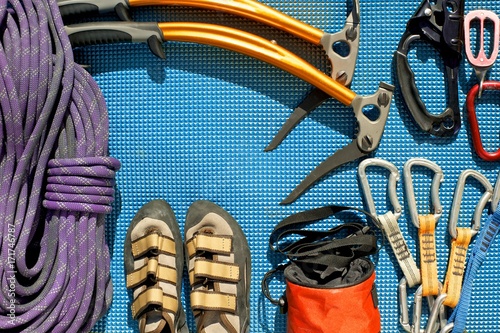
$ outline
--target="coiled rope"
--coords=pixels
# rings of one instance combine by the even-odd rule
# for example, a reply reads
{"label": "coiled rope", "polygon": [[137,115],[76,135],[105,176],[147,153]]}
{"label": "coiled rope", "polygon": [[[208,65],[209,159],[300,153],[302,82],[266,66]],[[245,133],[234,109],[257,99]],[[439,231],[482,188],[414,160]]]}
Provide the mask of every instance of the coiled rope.
{"label": "coiled rope", "polygon": [[109,273],[109,253],[104,236],[104,217],[111,209],[115,171],[119,169],[119,162],[108,156],[108,117],[104,99],[96,83],[82,67],[74,63],[72,50],[55,0],[0,1],[0,140],[0,332],[88,332],[110,305],[112,290]]}

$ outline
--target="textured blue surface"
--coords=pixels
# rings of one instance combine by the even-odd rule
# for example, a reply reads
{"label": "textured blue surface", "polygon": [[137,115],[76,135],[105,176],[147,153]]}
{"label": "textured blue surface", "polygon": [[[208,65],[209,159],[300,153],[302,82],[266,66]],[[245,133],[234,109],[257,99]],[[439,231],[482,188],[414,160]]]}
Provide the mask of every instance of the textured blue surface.
{"label": "textured blue surface", "polygon": [[[131,318],[123,268],[123,242],[129,222],[140,207],[150,199],[163,198],[173,206],[182,231],[186,211],[192,202],[199,199],[211,200],[228,210],[240,223],[248,238],[252,253],[251,332],[285,332],[286,318],[261,295],[260,280],[277,260],[267,249],[267,237],[276,224],[291,213],[328,204],[363,206],[357,182],[357,162],[350,163],[325,178],[292,205],[283,207],[278,204],[318,163],[349,142],[353,134],[352,110],[331,99],[300,124],[277,150],[264,154],[263,149],[311,86],[285,72],[245,56],[207,46],[170,42],[165,44],[167,60],[162,61],[150,54],[145,45],[128,44],[90,47],[76,51],[76,59],[81,63],[90,65],[90,71],[102,89],[108,104],[110,117],[110,153],[121,160],[122,167],[117,180],[117,201],[114,212],[108,218],[108,240],[112,257],[111,271],[114,287],[113,304],[106,317],[95,326],[94,332],[137,332],[137,323]],[[457,137],[450,139],[437,139],[417,131],[401,103],[401,96],[396,92],[382,142],[374,156],[390,160],[401,170],[405,161],[412,157],[425,157],[437,162],[446,173],[440,194],[444,212],[437,229],[439,276],[443,277],[449,250],[447,222],[454,186],[461,171],[468,167],[482,171],[492,183],[496,180],[498,163],[484,163],[472,152],[466,113],[463,107],[466,93],[476,79],[470,65],[464,60],[460,72],[460,94],[463,125]],[[393,54],[407,22],[420,1],[405,0],[389,2],[380,0],[361,0],[361,45],[352,89],[362,95],[374,93],[380,81],[394,83]],[[323,69],[328,69],[328,63],[321,50],[274,29],[225,14],[182,8],[136,9],[133,14],[135,20],[178,21],[183,20],[212,22],[247,30],[277,41]],[[498,314],[500,241],[496,240],[475,284],[468,328],[476,332],[500,332],[500,318]],[[335,32],[343,26],[347,5],[343,1],[317,0],[262,0],[267,4],[326,31]],[[410,53],[411,64],[416,74],[418,86],[428,107],[438,114],[445,106],[442,66],[436,52],[424,44],[417,43]],[[402,275],[387,243],[376,258],[377,281],[383,332],[403,332],[398,320],[397,284]],[[489,93],[477,112],[487,149],[496,149],[499,144],[499,93]],[[403,199],[403,186],[399,183],[398,190],[401,201],[405,203],[400,223],[412,252],[416,253],[417,231],[410,222],[406,203]],[[384,174],[374,171],[369,174],[378,208],[386,209]],[[479,189],[471,185],[463,201],[461,225],[468,224],[479,194]],[[489,8],[500,14],[500,1],[468,0],[465,9]],[[424,197],[431,177],[417,170],[414,178],[419,197]],[[279,295],[284,286],[276,282],[271,285],[273,295]],[[497,64],[489,76],[499,80],[500,68]],[[420,200],[419,208],[422,212],[428,209],[427,201]],[[325,226],[339,221],[324,221]],[[190,326],[193,331],[193,320],[190,314]]]}

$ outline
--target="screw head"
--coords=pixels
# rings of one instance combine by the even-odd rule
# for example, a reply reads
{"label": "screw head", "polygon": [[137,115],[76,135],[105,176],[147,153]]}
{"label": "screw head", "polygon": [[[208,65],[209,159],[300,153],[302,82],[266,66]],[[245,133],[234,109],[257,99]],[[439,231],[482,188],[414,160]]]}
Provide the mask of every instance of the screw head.
{"label": "screw head", "polygon": [[355,28],[354,27],[350,27],[350,28],[346,30],[346,39],[349,40],[354,41],[357,37],[357,32]]}
{"label": "screw head", "polygon": [[385,92],[381,92],[383,93],[380,93],[377,99],[378,105],[384,107],[388,105],[390,101],[388,94]]}
{"label": "screw head", "polygon": [[336,81],[344,85],[346,85],[345,84],[347,80],[347,73],[344,71],[338,71],[336,75]]}
{"label": "screw head", "polygon": [[373,139],[371,135],[367,135],[362,138],[362,148],[365,150],[369,150],[373,145]]}

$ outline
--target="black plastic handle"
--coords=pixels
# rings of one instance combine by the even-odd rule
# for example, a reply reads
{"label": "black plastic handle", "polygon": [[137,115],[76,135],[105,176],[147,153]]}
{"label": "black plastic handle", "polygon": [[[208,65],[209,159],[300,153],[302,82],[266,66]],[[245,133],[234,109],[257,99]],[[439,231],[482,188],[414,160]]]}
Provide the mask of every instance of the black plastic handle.
{"label": "black plastic handle", "polygon": [[131,42],[140,42],[147,43],[151,51],[157,56],[163,59],[167,58],[163,49],[163,34],[157,23],[117,22],[94,22],[90,23],[78,24],[66,26],[66,30],[70,39],[72,46],[77,47],[91,45],[116,43]]}
{"label": "black plastic handle", "polygon": [[62,17],[76,16],[84,14],[98,15],[99,13],[99,8],[97,5],[88,3],[80,3],[76,4],[59,4],[59,6],[60,12]]}
{"label": "black plastic handle", "polygon": [[404,35],[400,46],[395,53],[398,81],[406,105],[414,121],[422,130],[435,136],[444,137],[449,137],[457,134],[461,126],[461,122],[458,98],[458,67],[452,68],[446,66],[446,71],[448,94],[448,104],[446,109],[439,115],[434,115],[428,112],[426,107],[420,96],[418,89],[415,82],[415,76],[409,64],[407,56],[410,44],[414,41],[420,39],[420,35]]}
{"label": "black plastic handle", "polygon": [[62,17],[73,17],[81,15],[94,15],[108,13],[114,11],[122,21],[132,21],[129,10],[129,4],[127,0],[59,0],[58,4]]}

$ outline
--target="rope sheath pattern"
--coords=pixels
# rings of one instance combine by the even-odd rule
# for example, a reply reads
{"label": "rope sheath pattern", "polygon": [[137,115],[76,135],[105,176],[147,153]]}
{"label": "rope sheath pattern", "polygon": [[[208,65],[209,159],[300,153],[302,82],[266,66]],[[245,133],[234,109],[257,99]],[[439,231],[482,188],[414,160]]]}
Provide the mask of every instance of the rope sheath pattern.
{"label": "rope sheath pattern", "polygon": [[110,212],[113,199],[114,176],[120,165],[116,159],[108,157],[108,116],[104,99],[95,81],[82,67],[74,63],[72,50],[55,0],[18,0],[12,1],[0,0],[0,183],[0,332],[88,332],[110,306],[112,289],[109,273],[109,252],[105,242],[104,227],[105,214]]}

